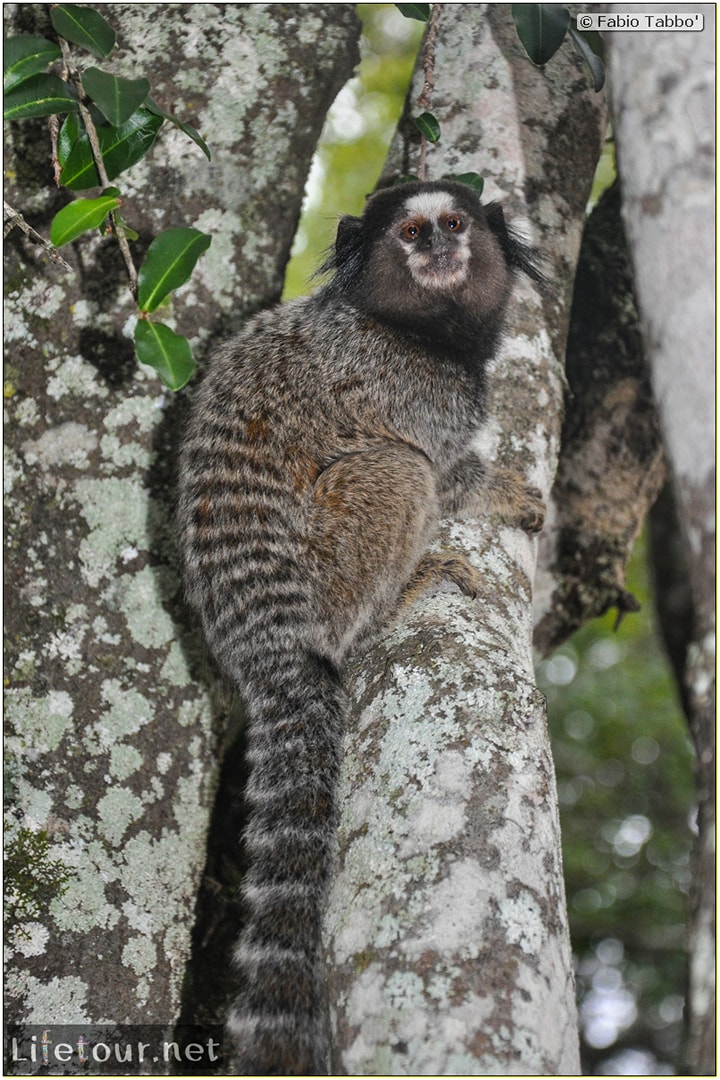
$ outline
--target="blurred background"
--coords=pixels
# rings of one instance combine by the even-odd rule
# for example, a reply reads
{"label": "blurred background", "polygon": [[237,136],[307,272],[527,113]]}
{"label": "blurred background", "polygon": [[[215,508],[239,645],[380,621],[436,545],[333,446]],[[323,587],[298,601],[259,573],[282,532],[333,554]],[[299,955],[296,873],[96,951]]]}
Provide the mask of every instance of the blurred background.
{"label": "blurred background", "polygon": [[[645,539],[641,536],[631,559],[626,587],[643,603],[641,613],[628,615],[615,632],[615,613],[590,624],[538,667],[538,683],[547,698],[559,789],[567,894],[576,967],[584,1073],[602,1075],[656,1075],[682,1072],[687,923],[694,822],[692,751],[671,673],[656,630]],[[342,90],[329,114],[308,182],[303,214],[287,273],[284,298],[300,295],[313,288],[311,279],[333,237],[340,214],[358,214],[377,181],[403,104],[423,31],[422,23],[404,18],[392,4],[358,5],[363,25],[362,60],[357,76]],[[598,169],[593,200],[614,178],[611,144]]]}

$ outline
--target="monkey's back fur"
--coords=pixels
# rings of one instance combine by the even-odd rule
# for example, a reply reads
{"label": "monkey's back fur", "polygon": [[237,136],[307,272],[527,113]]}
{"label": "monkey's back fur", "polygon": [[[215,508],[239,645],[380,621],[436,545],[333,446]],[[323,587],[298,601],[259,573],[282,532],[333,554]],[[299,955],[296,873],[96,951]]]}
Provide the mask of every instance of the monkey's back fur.
{"label": "monkey's back fur", "polygon": [[495,349],[516,270],[537,276],[522,247],[507,230],[499,207],[483,208],[470,189],[450,182],[406,185],[373,195],[362,218],[340,222],[331,283],[315,295],[257,315],[217,353],[199,390],[181,457],[179,523],[188,598],[200,615],[208,644],[225,674],[244,696],[249,720],[249,820],[244,838],[251,867],[243,888],[248,917],[236,951],[240,990],[228,1024],[236,1049],[235,1065],[240,1073],[315,1074],[327,1071],[328,1035],[321,954],[321,920],[333,862],[337,818],[336,789],[348,704],[341,673],[348,656],[383,625],[406,598],[443,574],[474,595],[475,571],[462,557],[425,554],[440,517],[476,497],[523,528],[540,528],[543,511],[537,495],[507,475],[490,471],[468,447],[484,414],[484,367]]}

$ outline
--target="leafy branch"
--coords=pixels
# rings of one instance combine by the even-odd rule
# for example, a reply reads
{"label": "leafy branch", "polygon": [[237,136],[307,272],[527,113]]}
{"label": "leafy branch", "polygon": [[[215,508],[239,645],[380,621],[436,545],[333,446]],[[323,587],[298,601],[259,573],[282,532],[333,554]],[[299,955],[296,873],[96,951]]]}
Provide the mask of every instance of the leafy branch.
{"label": "leafy branch", "polygon": [[[512,4],[512,13],[519,39],[533,63],[541,67],[547,63],[568,36],[590,71],[595,91],[602,90],[605,78],[602,41],[597,33],[580,30],[569,10],[561,4]],[[441,135],[440,123],[430,110],[435,82],[435,49],[441,4],[395,4],[404,17],[427,23],[427,30],[423,45],[423,86],[416,105],[423,111],[412,119],[421,136],[418,176],[406,179],[427,179],[427,145],[439,142]],[[483,189],[483,179],[477,173],[468,173],[452,178],[468,184],[480,195]]]}
{"label": "leafy branch", "polygon": [[[188,341],[163,324],[150,321],[149,315],[174,291],[189,279],[199,258],[210,245],[211,237],[193,228],[168,229],[153,240],[141,268],[137,270],[130,245],[139,235],[121,219],[122,194],[110,182],[149,153],[162,126],[166,121],[181,129],[210,160],[210,151],[199,133],[190,125],[165,111],[151,96],[151,84],[146,78],[126,79],[91,65],[82,70],[76,63],[71,45],[104,60],[116,45],[115,31],[95,9],[75,4],[53,4],[49,13],[58,42],[34,35],[19,35],[6,41],[4,63],[4,119],[17,121],[33,117],[49,117],[54,182],[72,192],[100,188],[100,196],[75,198],[56,214],[50,226],[50,241],[38,239],[50,257],[68,267],[55,250],[97,229],[117,240],[127,271],[130,291],[139,309],[134,341],[138,360],[151,366],[170,389],[181,389],[196,367]],[[5,208],[10,227],[17,225],[35,242],[39,237],[16,211]]]}
{"label": "leafy branch", "polygon": [[20,930],[17,924],[41,919],[51,901],[60,896],[67,890],[71,872],[61,861],[49,859],[50,844],[45,831],[34,832],[26,828],[21,828],[7,839],[4,860],[4,867],[6,908],[5,913],[8,929]]}
{"label": "leafy branch", "polygon": [[423,74],[424,78],[422,90],[417,100],[418,107],[424,110],[419,117],[415,118],[415,123],[421,133],[421,150],[419,164],[419,175],[422,180],[426,179],[427,168],[426,164],[427,144],[428,140],[435,142],[440,138],[440,127],[434,116],[428,111],[432,102],[432,95],[434,88],[435,47],[439,24],[440,4],[436,4],[431,7],[423,49]]}
{"label": "leafy branch", "polygon": [[[110,184],[105,166],[96,128],[86,102],[90,100],[84,89],[82,78],[74,64],[68,43],[64,38],[60,37],[59,42],[62,54],[63,68],[62,78],[71,81],[77,95],[79,112],[86,132],[94,161],[102,187],[107,190]],[[118,212],[119,200],[115,198],[113,207],[109,209],[110,227],[118,242],[128,273],[132,298],[137,299],[137,274],[123,226]],[[116,95],[108,96],[110,107],[103,111],[112,113],[116,125],[129,117],[135,109],[131,109],[128,116],[124,116],[125,110],[120,108],[122,100],[122,87],[118,87]],[[109,79],[117,85],[120,81],[111,76],[107,76],[96,68],[89,68],[85,74],[86,78],[99,89],[99,96],[102,101],[105,90],[105,80]],[[137,104],[141,105],[150,89],[150,83],[144,79],[137,81],[144,84],[144,90]],[[95,227],[92,223],[89,228]]]}

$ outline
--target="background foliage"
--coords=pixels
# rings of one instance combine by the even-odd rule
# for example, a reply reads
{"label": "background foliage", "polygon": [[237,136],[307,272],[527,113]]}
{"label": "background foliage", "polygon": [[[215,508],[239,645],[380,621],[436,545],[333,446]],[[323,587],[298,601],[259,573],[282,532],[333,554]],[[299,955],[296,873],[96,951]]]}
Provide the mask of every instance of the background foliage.
{"label": "background foliage", "polygon": [[[644,542],[639,542],[631,562],[627,587],[642,601],[642,612],[627,617],[616,633],[613,613],[585,628],[538,668],[538,680],[548,702],[560,796],[566,884],[577,970],[585,1072],[613,1075],[677,1073],[682,1067],[682,1019],[686,965],[685,938],[691,870],[693,794],[692,752],[670,672],[656,633]],[[363,26],[362,61],[357,77],[342,91],[329,115],[309,179],[304,210],[286,279],[285,299],[306,292],[342,213],[358,214],[381,173],[390,140],[405,99],[424,25],[402,17],[392,5],[359,5]],[[608,185],[613,175],[612,143],[598,168],[598,189]]]}
{"label": "background foliage", "polygon": [[576,962],[586,1071],[610,1074],[671,1073],[682,1069],[682,1013],[686,974],[685,933],[692,868],[693,820],[692,752],[670,672],[655,629],[644,541],[638,542],[628,571],[628,587],[642,601],[641,613],[629,615],[616,633],[614,612],[584,628],[538,668],[539,685],[547,697],[559,788],[566,886]]}

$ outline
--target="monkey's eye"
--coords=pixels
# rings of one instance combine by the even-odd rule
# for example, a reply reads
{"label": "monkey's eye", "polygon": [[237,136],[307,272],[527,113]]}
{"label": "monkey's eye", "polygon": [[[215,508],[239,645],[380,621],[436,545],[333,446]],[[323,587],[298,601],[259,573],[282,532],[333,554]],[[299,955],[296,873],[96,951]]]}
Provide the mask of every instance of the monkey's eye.
{"label": "monkey's eye", "polygon": [[404,239],[408,241],[413,241],[419,237],[420,233],[420,227],[416,222],[411,221],[404,224],[401,229],[401,234]]}
{"label": "monkey's eye", "polygon": [[448,230],[453,231],[460,231],[463,224],[462,220],[457,214],[448,214],[445,219],[445,225]]}

